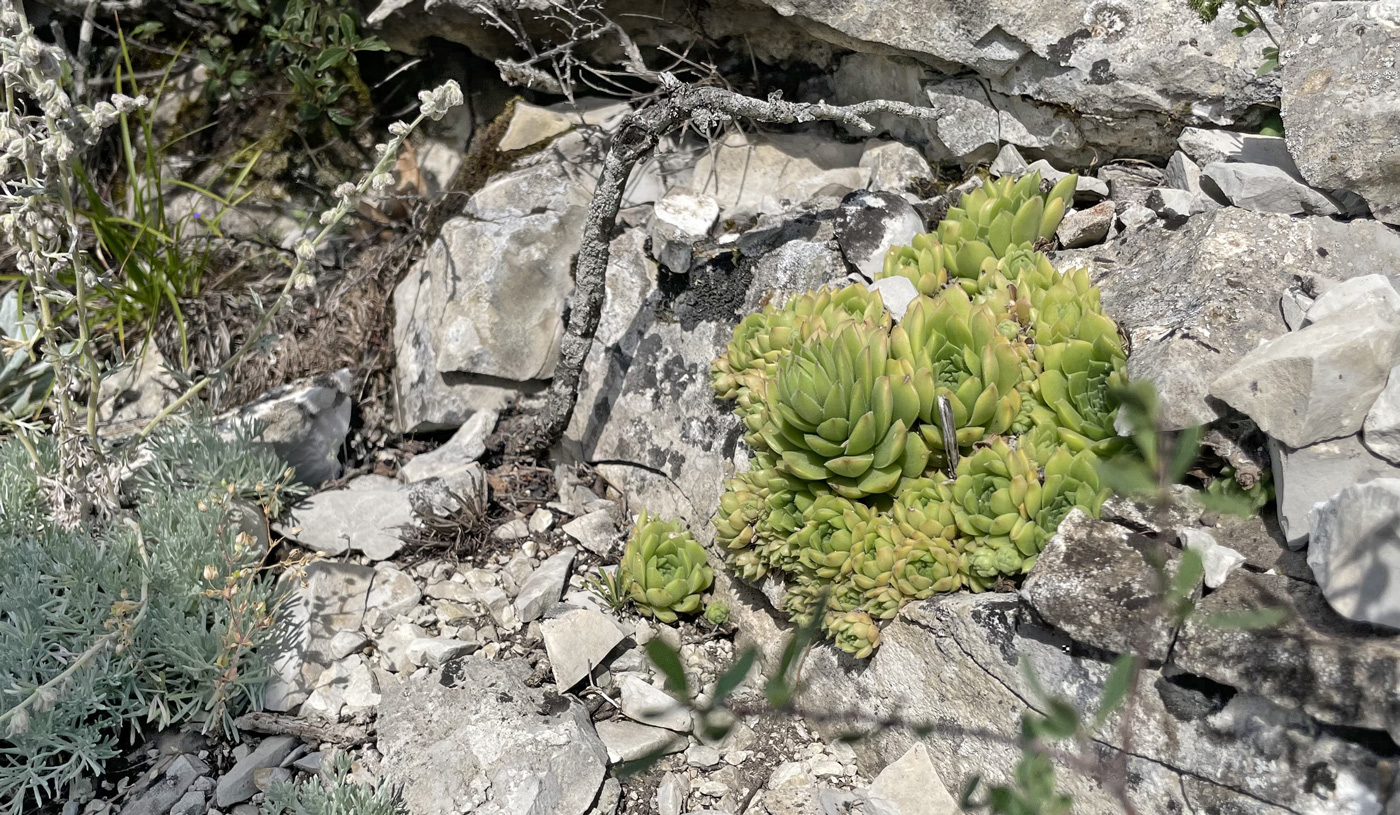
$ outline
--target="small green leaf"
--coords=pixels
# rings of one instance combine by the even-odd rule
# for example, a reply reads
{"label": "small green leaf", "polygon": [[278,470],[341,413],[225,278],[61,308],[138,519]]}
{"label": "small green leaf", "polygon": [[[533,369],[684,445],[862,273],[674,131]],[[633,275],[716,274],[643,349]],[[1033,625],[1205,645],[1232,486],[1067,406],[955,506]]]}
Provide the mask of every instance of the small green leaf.
{"label": "small green leaf", "polygon": [[645,646],[646,653],[656,667],[666,678],[667,689],[680,700],[689,701],[691,697],[688,681],[678,652],[659,638],[652,638]]}
{"label": "small green leaf", "polygon": [[1218,612],[1202,615],[1196,619],[1203,625],[1224,630],[1258,630],[1276,627],[1288,619],[1291,612],[1282,608],[1262,608],[1248,611]]}
{"label": "small green leaf", "polygon": [[327,115],[335,124],[346,127],[354,126],[355,118],[340,110],[332,108],[327,110]]}
{"label": "small green leaf", "polygon": [[1094,730],[1102,727],[1113,713],[1125,700],[1137,669],[1137,660],[1133,654],[1123,654],[1115,661],[1109,676],[1104,685],[1099,706],[1094,718]]}
{"label": "small green leaf", "polygon": [[249,71],[245,69],[235,69],[229,76],[229,83],[235,87],[241,87],[247,84],[253,78],[253,74]]}
{"label": "small green leaf", "polygon": [[1192,426],[1181,431],[1176,435],[1174,451],[1167,475],[1171,484],[1179,483],[1195,461],[1199,452],[1200,443],[1205,431],[1203,426]]}
{"label": "small green leaf", "polygon": [[1048,712],[1041,725],[1041,729],[1044,735],[1054,739],[1062,739],[1071,737],[1079,730],[1080,718],[1078,711],[1063,698],[1053,698],[1047,701]]}
{"label": "small green leaf", "polygon": [[1178,564],[1177,570],[1167,597],[1169,604],[1178,605],[1188,603],[1203,575],[1203,567],[1200,555],[1196,551],[1187,549],[1183,552]]}
{"label": "small green leaf", "polygon": [[1279,67],[1279,60],[1276,58],[1271,58],[1264,61],[1256,71],[1256,75],[1261,77],[1275,70]]}
{"label": "small green leaf", "polygon": [[751,648],[745,650],[727,671],[717,680],[713,694],[712,708],[722,705],[729,696],[745,679],[754,665],[757,654],[755,650]]}
{"label": "small green leaf", "polygon": [[349,50],[342,46],[333,46],[322,51],[315,63],[315,71],[324,71],[337,65],[346,59],[350,54]]}

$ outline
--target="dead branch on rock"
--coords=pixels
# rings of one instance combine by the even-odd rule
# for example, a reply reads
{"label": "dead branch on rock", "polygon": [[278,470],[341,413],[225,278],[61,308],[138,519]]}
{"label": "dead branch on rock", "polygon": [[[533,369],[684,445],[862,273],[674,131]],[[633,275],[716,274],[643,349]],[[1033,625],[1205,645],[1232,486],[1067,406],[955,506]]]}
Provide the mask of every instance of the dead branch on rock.
{"label": "dead branch on rock", "polygon": [[328,742],[348,747],[369,743],[374,740],[374,728],[369,726],[362,726],[352,723],[336,723],[314,718],[303,718],[269,712],[250,712],[236,719],[234,723],[237,729],[269,735],[293,735],[309,743]]}
{"label": "dead branch on rock", "polygon": [[560,354],[543,408],[531,433],[516,441],[520,452],[546,453],[562,438],[575,409],[582,370],[598,327],[604,300],[606,272],[610,257],[609,244],[630,173],[637,164],[650,156],[663,136],[692,121],[703,126],[743,118],[774,124],[790,124],[828,121],[847,125],[868,133],[874,130],[867,117],[882,112],[919,119],[934,119],[940,112],[896,101],[874,100],[847,106],[785,101],[776,94],[765,100],[746,96],[728,89],[684,83],[669,73],[660,74],[661,95],[655,104],[629,115],[611,140],[583,229],[575,271],[575,289],[569,301],[565,331],[560,346]]}

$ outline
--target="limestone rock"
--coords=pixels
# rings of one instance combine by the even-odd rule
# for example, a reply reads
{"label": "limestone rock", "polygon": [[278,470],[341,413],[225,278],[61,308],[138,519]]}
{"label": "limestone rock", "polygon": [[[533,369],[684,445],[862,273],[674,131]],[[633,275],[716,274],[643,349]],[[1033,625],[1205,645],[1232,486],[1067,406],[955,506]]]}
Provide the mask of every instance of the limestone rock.
{"label": "limestone rock", "polygon": [[1292,218],[1225,208],[1195,216],[1176,231],[1149,227],[1126,234],[1084,259],[1102,290],[1103,307],[1131,336],[1130,378],[1152,380],[1161,395],[1163,418],[1170,430],[1211,422],[1223,416],[1222,405],[1208,398],[1209,385],[1229,366],[1259,345],[1288,331],[1276,304],[1297,278],[1326,277],[1340,280],[1367,273],[1400,274],[1400,237],[1373,221],[1343,223],[1324,218]]}
{"label": "limestone rock", "polygon": [[301,529],[294,535],[308,549],[338,556],[352,550],[360,552],[377,561],[391,557],[403,546],[402,533],[415,524],[407,489],[388,481],[392,489],[345,489],[323,492],[312,496],[294,510],[293,524]]}
{"label": "limestone rock", "polygon": [[1310,531],[1308,561],[1329,604],[1341,615],[1353,620],[1400,628],[1400,478],[1384,478],[1345,488],[1329,501],[1313,508]]}
{"label": "limestone rock", "polygon": [[[1376,678],[1400,675],[1400,635],[1348,620],[1333,611],[1319,587],[1277,575],[1241,573],[1197,603],[1197,612],[1183,625],[1171,658],[1178,667],[1248,693],[1257,694],[1287,708],[1300,709],[1324,723],[1384,730],[1395,734],[1400,728],[1400,700],[1394,683]],[[1273,628],[1249,630],[1212,625],[1211,615],[1221,613],[1256,613],[1263,609],[1280,609],[1285,615],[1284,621]]]}
{"label": "limestone rock", "polygon": [[610,652],[628,636],[611,616],[591,609],[574,609],[557,617],[541,621],[541,631],[556,685],[560,692],[565,692],[590,675],[599,667]]}
{"label": "limestone rock", "polygon": [[1066,214],[1056,233],[1061,246],[1068,249],[1080,248],[1100,243],[1106,238],[1113,224],[1116,210],[1113,202],[1105,201],[1085,210],[1073,210]]}
{"label": "limestone rock", "polygon": [[901,142],[868,141],[858,166],[863,169],[868,169],[870,173],[868,189],[873,192],[909,193],[914,183],[931,178],[932,171],[928,162],[920,151]]}
{"label": "limestone rock", "polygon": [[209,769],[205,762],[190,754],[181,754],[171,758],[158,779],[148,787],[132,789],[132,795],[120,811],[122,815],[165,815],[175,809],[189,792],[194,792],[203,804],[203,793],[189,789],[197,778],[208,773]]}
{"label": "limestone rock", "polygon": [[903,757],[885,767],[873,781],[868,791],[872,803],[881,815],[956,815],[962,810],[943,784],[929,757],[927,748],[922,742],[916,742]]}
{"label": "limestone rock", "polygon": [[1235,569],[1246,562],[1245,556],[1231,548],[1220,544],[1213,535],[1202,529],[1181,529],[1178,534],[1182,543],[1188,550],[1195,551],[1201,559],[1203,570],[1203,581],[1207,589],[1217,589]]}
{"label": "limestone rock", "polygon": [[518,592],[515,601],[516,613],[521,622],[529,623],[536,619],[551,605],[559,600],[568,581],[569,573],[577,552],[573,547],[565,547],[547,559],[525,579]]}
{"label": "limestone rock", "polygon": [[273,672],[264,690],[264,705],[270,711],[289,711],[306,699],[323,670],[331,665],[330,644],[336,632],[359,630],[365,616],[367,599],[376,572],[366,567],[334,562],[315,562],[306,567],[304,585],[296,585],[279,609],[269,652],[265,656]]}
{"label": "limestone rock", "polygon": [[655,804],[657,815],[681,815],[685,801],[690,789],[690,783],[686,776],[674,773],[666,773],[657,788]]}
{"label": "limestone rock", "polygon": [[1178,150],[1171,156],[1163,172],[1166,187],[1199,195],[1203,192],[1201,185],[1201,169],[1199,165],[1183,152]]}
{"label": "limestone rock", "polygon": [[[140,431],[163,409],[177,398],[182,392],[168,370],[166,361],[155,342],[143,343],[141,354],[131,365],[101,379],[99,418],[104,434],[117,436]],[[0,334],[13,339],[22,339],[18,320],[11,318],[0,318]],[[0,315],[15,315],[19,309],[16,291],[12,289],[0,303]]]}
{"label": "limestone rock", "polygon": [[694,257],[693,248],[694,243],[708,236],[720,214],[720,204],[713,196],[695,193],[683,188],[674,188],[666,193],[655,205],[651,225],[652,255],[664,266],[674,273],[684,274],[689,271]]}
{"label": "limestone rock", "polygon": [[426,332],[435,357],[435,372],[474,374],[518,381],[546,378],[552,374],[564,303],[571,289],[570,268],[579,224],[574,214],[545,212],[503,221],[476,221],[459,218],[448,221],[422,263],[410,273],[394,294],[398,317],[396,340],[408,340],[408,332]]}
{"label": "limestone rock", "polygon": [[233,767],[220,778],[215,789],[214,802],[222,810],[249,799],[258,791],[254,781],[254,773],[260,769],[277,767],[299,742],[296,737],[283,735],[266,738],[248,755],[235,763]]}
{"label": "limestone rock", "polygon": [[893,276],[875,281],[870,287],[874,291],[878,291],[887,309],[896,321],[902,320],[908,308],[920,295],[912,281],[902,276]]}
{"label": "limestone rock", "polygon": [[446,443],[434,450],[414,456],[400,469],[400,478],[411,483],[434,477],[450,478],[466,470],[484,453],[486,439],[494,429],[499,415],[497,411],[489,408],[475,412]]}
{"label": "limestone rock", "polygon": [[1400,464],[1400,365],[1390,371],[1386,385],[1371,407],[1364,422],[1362,439],[1367,449],[1393,463]]}
{"label": "limestone rock", "polygon": [[376,569],[367,599],[367,610],[376,610],[391,617],[408,611],[420,603],[422,595],[417,585],[411,577],[403,572],[386,564],[380,564]]}
{"label": "limestone rock", "polygon": [[1198,210],[1198,202],[1204,199],[1182,190],[1166,188],[1156,188],[1149,192],[1144,205],[1151,210],[1169,227],[1178,226]]}
{"label": "limestone rock", "polygon": [[613,509],[599,509],[576,518],[561,527],[567,535],[589,551],[599,555],[608,556],[612,555],[618,547],[620,539]]}
{"label": "limestone rock", "polygon": [[651,755],[675,753],[685,749],[687,741],[684,735],[668,730],[627,721],[616,720],[599,722],[596,726],[597,736],[606,747],[609,763],[632,761]]}
{"label": "limestone rock", "polygon": [[627,104],[614,100],[584,97],[574,101],[541,107],[518,100],[515,104],[511,121],[496,147],[501,151],[515,151],[546,141],[581,125],[602,125],[618,119],[629,111]]}
{"label": "limestone rock", "polygon": [[1154,166],[1139,162],[1110,164],[1103,167],[1098,171],[1099,177],[1107,182],[1112,199],[1121,206],[1129,203],[1144,204],[1149,193],[1152,189],[1162,186],[1165,182],[1164,173]]}
{"label": "limestone rock", "polygon": [[1308,308],[1303,322],[1304,326],[1341,313],[1355,313],[1372,305],[1391,308],[1400,319],[1400,297],[1391,278],[1380,274],[1365,274],[1340,283],[1321,293]]}
{"label": "limestone rock", "polygon": [[1308,187],[1281,169],[1272,165],[1216,162],[1204,166],[1202,184],[1207,193],[1219,197],[1235,206],[1253,211],[1297,215],[1333,215],[1339,212],[1337,204],[1325,195]]}
{"label": "limestone rock", "polygon": [[311,695],[304,704],[302,710],[332,722],[337,720],[343,708],[358,710],[377,707],[381,700],[379,684],[371,668],[360,655],[354,654],[333,664],[322,672]]}
{"label": "limestone rock", "polygon": [[408,645],[407,652],[408,658],[415,666],[437,668],[451,660],[471,654],[480,648],[480,643],[459,640],[453,637],[423,637],[415,640]]}
{"label": "limestone rock", "polygon": [[1076,508],[1063,521],[1058,532],[1045,547],[1022,588],[1022,594],[1041,617],[1079,642],[1116,653],[1136,650],[1153,661],[1165,658],[1172,642],[1173,631],[1150,601],[1158,585],[1158,574],[1152,565],[1154,557],[1174,564],[1174,554],[1152,540],[1117,525],[1094,519]]}
{"label": "limestone rock", "polygon": [[1400,322],[1392,309],[1375,306],[1338,313],[1276,339],[1248,353],[1212,383],[1210,393],[1248,416],[1267,434],[1294,448],[1333,438],[1349,435],[1361,430],[1367,412],[1385,385],[1387,375],[1400,357]]}
{"label": "limestone rock", "polygon": [[836,230],[836,239],[847,262],[858,270],[867,280],[873,280],[876,274],[883,270],[885,255],[891,247],[910,244],[916,235],[925,231],[924,221],[910,204],[897,194],[889,192],[871,192],[862,190],[850,194],[842,199],[839,219]]}
{"label": "limestone rock", "polygon": [[621,708],[624,715],[636,722],[683,733],[689,732],[693,725],[690,711],[667,692],[653,686],[637,675],[630,675],[623,679]]}
{"label": "limestone rock", "polygon": [[448,815],[467,810],[492,815],[520,815],[548,812],[563,815],[583,815],[589,811],[605,776],[607,756],[581,704],[562,696],[546,701],[545,692],[525,684],[528,668],[521,660],[498,662],[468,656],[451,662],[440,670],[406,679],[382,700],[377,724],[379,749],[383,754],[382,773],[402,785],[405,804],[412,815]]}
{"label": "limestone rock", "polygon": [[1268,165],[1277,168],[1299,181],[1303,180],[1287,148],[1283,138],[1232,131],[1186,127],[1179,135],[1178,144],[1182,152],[1197,164],[1203,166],[1220,162]]}
{"label": "limestone rock", "polygon": [[769,135],[761,138],[740,134],[729,136],[701,157],[694,170],[695,191],[713,196],[727,214],[776,213],[786,208],[785,202],[800,203],[829,185],[836,184],[851,190],[866,188],[871,170],[859,167],[863,146],[840,144],[811,133]]}
{"label": "limestone rock", "polygon": [[1288,145],[1304,177],[1319,187],[1349,189],[1365,198],[1378,220],[1400,225],[1400,139],[1400,94],[1394,74],[1393,56],[1400,45],[1400,12],[1393,4],[1381,2],[1334,2],[1306,4],[1286,16],[1281,62],[1283,66],[1282,112]]}
{"label": "limestone rock", "polygon": [[352,384],[350,371],[343,369],[337,372],[294,382],[269,392],[252,403],[219,418],[215,424],[222,434],[231,433],[234,425],[263,428],[259,439],[295,468],[296,479],[313,487],[340,476],[339,454],[349,428]]}

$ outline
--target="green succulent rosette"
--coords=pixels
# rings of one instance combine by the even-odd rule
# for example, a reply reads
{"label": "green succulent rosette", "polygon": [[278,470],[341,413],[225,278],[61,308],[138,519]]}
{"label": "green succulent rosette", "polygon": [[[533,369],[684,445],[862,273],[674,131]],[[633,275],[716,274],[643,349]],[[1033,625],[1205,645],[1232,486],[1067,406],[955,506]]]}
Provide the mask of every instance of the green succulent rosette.
{"label": "green succulent rosette", "polygon": [[1127,442],[1117,434],[1115,426],[1119,405],[1115,392],[1126,384],[1126,359],[1116,345],[1108,340],[1106,335],[1100,335],[1096,342],[1077,339],[1036,347],[1036,353],[1041,369],[1032,389],[1039,403],[1055,415],[1059,438],[1072,452],[1088,451],[1097,456],[1108,457],[1120,451]]}
{"label": "green succulent rosette", "polygon": [[960,461],[952,488],[955,519],[965,541],[971,587],[978,591],[987,588],[1000,576],[1012,577],[1028,572],[1065,515],[1077,505],[1096,518],[1108,492],[1100,487],[1094,455],[1086,451],[1075,455],[1062,445],[1046,462],[1043,475],[1024,450],[1011,448],[999,440]]}
{"label": "green succulent rosette", "polygon": [[953,509],[953,500],[950,482],[939,472],[932,476],[911,480],[902,488],[891,509],[893,519],[907,537],[920,536],[953,540],[959,534]]}
{"label": "green succulent rosette", "polygon": [[804,514],[805,524],[793,534],[790,541],[797,553],[803,568],[817,579],[828,581],[837,580],[847,572],[847,565],[854,543],[853,530],[873,516],[872,510],[863,503],[832,494],[818,497]]}
{"label": "green succulent rosette", "polygon": [[928,449],[910,430],[919,414],[919,396],[909,376],[889,355],[890,333],[883,329],[848,323],[835,333],[815,337],[780,363],[776,377],[768,383],[768,420],[761,435],[768,448],[780,456],[779,469],[800,479],[824,483],[841,496],[853,499],[893,491],[905,476],[914,477],[923,472],[928,460]]}
{"label": "green succulent rosette", "polygon": [[905,601],[903,597],[893,585],[893,571],[899,552],[909,540],[890,516],[877,515],[856,530],[857,541],[850,559],[850,578],[855,587],[864,592],[865,598],[862,606],[872,617],[883,619],[893,618]]}
{"label": "green succulent rosette", "polygon": [[955,591],[963,586],[967,568],[964,554],[957,549],[953,543],[943,538],[930,538],[920,535],[906,539],[907,543],[896,554],[896,559],[891,572],[891,588],[899,593],[904,602],[926,599],[934,594]]}
{"label": "green succulent rosette", "polygon": [[919,293],[926,296],[935,296],[949,281],[948,269],[956,263],[951,253],[946,251],[934,233],[923,233],[915,236],[909,246],[893,246],[887,251],[882,270],[875,275],[876,280],[899,276],[909,279]]}
{"label": "green succulent rosette", "polygon": [[852,611],[843,613],[829,612],[823,620],[823,625],[837,647],[859,659],[868,658],[880,644],[880,630],[870,615],[859,611]]}
{"label": "green succulent rosette", "polygon": [[906,366],[919,399],[920,434],[931,451],[943,451],[945,444],[937,396],[948,396],[959,449],[968,448],[987,437],[1005,434],[1028,422],[1029,411],[1022,412],[1033,373],[1030,351],[1023,343],[1013,341],[1000,331],[998,316],[988,305],[974,305],[965,292],[954,286],[935,299],[920,298],[910,306],[899,326],[891,333],[892,354]]}
{"label": "green succulent rosette", "polygon": [[667,623],[675,622],[680,614],[694,614],[700,609],[701,594],[713,584],[713,571],[706,561],[705,551],[677,521],[667,521],[650,517],[643,512],[627,545],[621,566],[626,590],[641,613]]}

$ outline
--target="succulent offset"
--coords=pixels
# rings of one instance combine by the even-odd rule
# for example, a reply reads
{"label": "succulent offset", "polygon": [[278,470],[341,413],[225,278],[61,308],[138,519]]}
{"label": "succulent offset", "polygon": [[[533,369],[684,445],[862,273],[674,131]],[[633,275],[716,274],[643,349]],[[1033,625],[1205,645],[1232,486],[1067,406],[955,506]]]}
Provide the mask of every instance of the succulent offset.
{"label": "succulent offset", "polygon": [[627,546],[621,566],[624,586],[639,611],[664,622],[675,622],[680,614],[694,614],[700,610],[702,595],[713,583],[713,571],[706,561],[705,551],[677,521],[667,521],[650,517],[644,511],[639,518]]}
{"label": "succulent offset", "polygon": [[816,618],[838,647],[862,659],[879,647],[880,625],[907,604],[942,592],[1007,588],[1029,571],[1064,517],[1076,506],[1096,516],[1107,492],[1098,482],[1098,458],[1119,452],[1115,390],[1126,381],[1126,356],[1117,326],[1102,311],[1098,292],[1083,269],[1057,270],[1044,253],[1071,201],[1078,177],[1067,176],[1046,191],[1038,174],[1002,179],[965,195],[935,230],[889,250],[878,278],[903,275],[919,293],[896,326],[877,295],[863,285],[820,289],[745,318],[711,372],[717,396],[735,400],[754,454],[750,470],[729,480],[712,523],[728,564],[744,581],[783,579],[782,608],[798,623]]}

